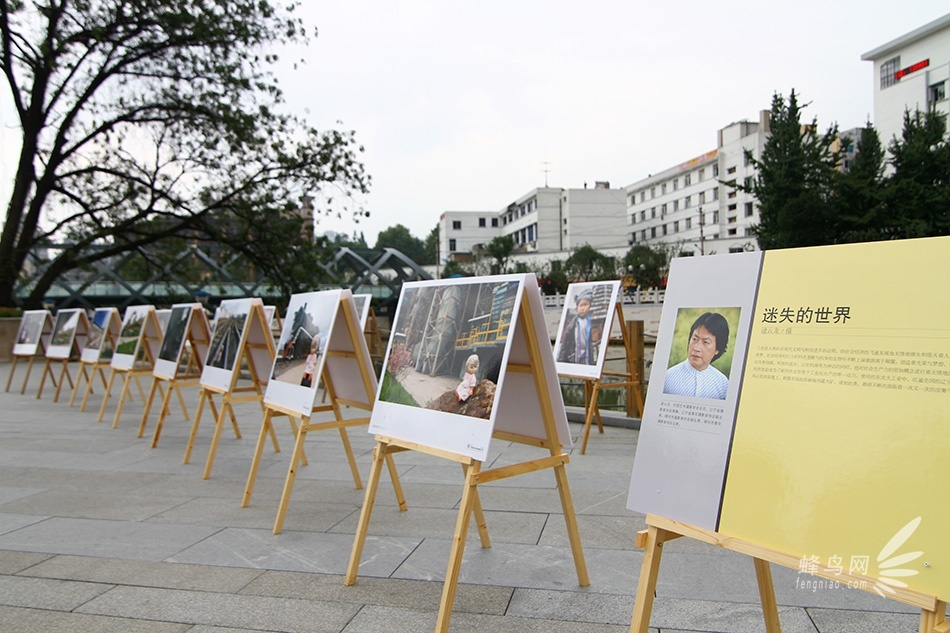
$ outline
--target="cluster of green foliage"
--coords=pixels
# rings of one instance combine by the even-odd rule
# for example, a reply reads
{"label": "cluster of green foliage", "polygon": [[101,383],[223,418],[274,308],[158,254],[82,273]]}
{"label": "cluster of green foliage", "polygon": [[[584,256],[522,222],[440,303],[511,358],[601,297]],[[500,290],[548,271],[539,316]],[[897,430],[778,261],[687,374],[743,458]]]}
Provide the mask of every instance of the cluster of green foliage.
{"label": "cluster of green foliage", "polygon": [[[905,113],[901,138],[892,139],[885,153],[878,133],[869,122],[856,139],[839,138],[837,125],[820,134],[816,118],[804,126],[801,121],[802,108],[794,89],[787,100],[779,94],[774,95],[771,109],[770,136],[759,159],[747,151],[746,156],[756,167],[757,175],[750,185],[733,181],[726,183],[752,193],[758,201],[760,221],[754,229],[760,248],[768,249],[946,235],[950,232],[950,144],[945,117],[935,111]],[[848,170],[841,169],[841,147],[856,143],[856,158]]]}
{"label": "cluster of green foliage", "polygon": [[[152,0],[42,1],[0,0],[0,80],[18,120],[20,149],[0,242],[0,305],[13,305],[15,287],[35,246],[54,242],[63,246],[32,285],[24,307],[36,307],[56,279],[66,272],[136,251],[147,261],[160,252],[178,252],[183,240],[211,241],[239,253],[276,283],[293,285],[317,256],[298,210],[300,198],[321,193],[328,206],[314,212],[327,213],[340,199],[368,191],[369,179],[357,157],[361,150],[350,131],[317,130],[295,117],[282,113],[283,98],[272,70],[280,44],[308,41],[306,28],[294,12],[297,3],[282,4],[279,0]],[[349,207],[356,220],[367,215],[362,209]]]}

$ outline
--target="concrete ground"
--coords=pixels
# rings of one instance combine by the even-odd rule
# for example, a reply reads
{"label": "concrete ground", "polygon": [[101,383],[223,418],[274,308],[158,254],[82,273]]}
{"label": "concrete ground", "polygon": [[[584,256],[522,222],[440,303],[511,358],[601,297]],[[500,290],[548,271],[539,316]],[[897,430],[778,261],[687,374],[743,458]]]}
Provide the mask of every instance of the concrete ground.
{"label": "concrete ground", "polygon": [[[310,465],[300,469],[282,534],[271,533],[293,441],[284,417],[275,420],[283,452],[266,447],[250,508],[239,507],[262,415],[258,406],[247,403],[236,408],[244,439],[236,439],[228,424],[221,439],[211,479],[201,480],[213,425],[206,409],[190,465],[181,464],[190,427],[176,404],[165,423],[159,447],[149,448],[156,415],[154,409],[144,439],[135,438],[143,407],[138,395],[125,408],[117,429],[110,428],[117,397],[110,400],[104,423],[95,422],[102,395],[98,384],[85,413],[68,407],[68,394],[55,404],[48,385],[42,400],[34,399],[40,377],[35,370],[25,396],[19,394],[22,364],[10,393],[0,392],[0,632],[66,631],[81,633],[237,633],[242,632],[411,633],[433,631],[461,492],[462,474],[458,464],[420,454],[403,453],[394,456],[410,510],[399,513],[387,475],[383,475],[356,586],[344,587],[343,580],[364,495],[355,488],[337,432],[310,433],[307,448]],[[469,534],[451,626],[453,633],[620,633],[629,629],[642,553],[634,547],[635,532],[644,527],[644,517],[626,510],[625,503],[638,435],[637,429],[608,426],[604,435],[593,434],[586,456],[573,449],[567,471],[592,584],[579,587],[552,471],[533,473],[479,487],[493,547],[482,550],[473,527]],[[666,544],[650,631],[740,633],[764,631],[752,562],[750,558],[682,538]],[[787,633],[889,633],[918,631],[919,615],[914,609],[861,591],[816,585],[813,578],[772,565],[783,630]],[[531,459],[539,451],[495,440],[486,467]],[[349,432],[365,481],[374,439],[360,427]],[[192,413],[198,396],[192,389],[185,394]],[[5,385],[11,364],[2,364],[0,378]],[[575,439],[582,428],[572,422]]]}

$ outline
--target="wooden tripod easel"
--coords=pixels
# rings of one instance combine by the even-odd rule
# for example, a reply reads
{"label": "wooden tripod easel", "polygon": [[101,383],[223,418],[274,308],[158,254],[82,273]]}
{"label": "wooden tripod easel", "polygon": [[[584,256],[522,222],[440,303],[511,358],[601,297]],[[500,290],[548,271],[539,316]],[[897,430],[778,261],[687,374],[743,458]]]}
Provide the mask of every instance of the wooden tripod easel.
{"label": "wooden tripod easel", "polygon": [[[266,410],[241,506],[248,507],[254,486],[266,435],[270,433],[273,439],[274,432],[271,420],[274,415],[287,415],[296,438],[273,530],[274,535],[281,533],[292,493],[298,467],[307,464],[304,448],[307,432],[338,429],[356,488],[363,489],[362,482],[346,429],[350,427],[365,426],[370,422],[369,413],[374,405],[377,383],[369,354],[359,321],[347,293],[342,293],[340,299],[333,330],[328,337],[330,347],[326,352],[321,379],[329,404],[314,405],[307,417],[292,409],[270,402],[265,403]],[[347,387],[345,396],[339,392],[334,377],[337,368],[341,369],[344,364],[355,367],[348,380],[360,384],[338,385]],[[400,508],[404,510],[406,505],[392,459],[387,456],[387,462]],[[368,412],[364,417],[344,418],[343,406]],[[313,414],[333,411],[334,420],[319,422],[311,422]],[[342,337],[336,334],[339,327],[346,334]]]}
{"label": "wooden tripod easel", "polygon": [[86,380],[86,387],[82,401],[80,411],[84,411],[93,388],[93,383],[97,372],[100,377],[104,390],[108,385],[105,369],[110,366],[110,362],[104,358],[106,349],[110,355],[116,346],[121,326],[118,310],[114,307],[97,309],[90,325],[90,331],[98,327],[101,331],[99,336],[93,342],[91,333],[89,344],[81,351],[80,368],[70,400],[69,407],[73,406],[83,380]]}
{"label": "wooden tripod easel", "polygon": [[[18,341],[26,334],[23,330],[32,327],[37,328],[34,334],[35,339],[29,342],[16,342],[13,349],[11,370],[6,385],[6,391],[9,392],[17,365],[21,361],[28,359],[27,370],[20,391],[21,395],[25,394],[33,366],[37,358],[45,360],[47,347],[52,334],[53,324],[51,313],[47,310],[24,311],[17,337]],[[56,380],[50,367],[44,363],[42,380],[45,380],[47,373],[55,385]]]}
{"label": "wooden tripod easel", "polygon": [[[586,412],[582,443],[580,453],[585,455],[593,419],[597,421],[599,433],[604,433],[603,425],[598,402],[598,395],[601,390],[607,389],[624,388],[632,391],[638,412],[642,414],[644,403],[643,385],[641,372],[637,368],[636,358],[635,329],[628,332],[628,325],[624,320],[622,304],[619,300],[615,305],[615,321],[620,327],[621,336],[617,338],[608,337],[608,343],[619,343],[623,345],[626,371],[611,371],[603,370],[600,377],[594,378],[584,378],[585,394],[585,408]],[[620,377],[620,381],[603,382],[603,376]],[[640,323],[640,335],[639,339],[642,343],[642,323]]]}
{"label": "wooden tripod easel", "polygon": [[[145,395],[140,381],[141,377],[151,376],[162,338],[162,333],[154,306],[145,306],[136,346],[134,351],[131,355],[120,352],[118,345],[111,360],[111,369],[110,374],[99,412],[98,421],[102,421],[109,400],[116,375],[123,374],[123,383],[113,420],[112,428],[116,428],[123,409],[126,398],[130,395],[130,385],[134,379],[141,398],[145,402]],[[127,308],[126,320],[130,319],[129,311],[142,309],[138,306]],[[123,321],[123,331],[126,331],[126,321]],[[121,332],[119,344],[121,346]]]}
{"label": "wooden tripod easel", "polygon": [[[208,479],[211,473],[218,444],[224,423],[225,415],[229,415],[236,438],[240,439],[241,435],[233,407],[233,403],[259,402],[263,412],[267,413],[263,403],[264,392],[261,386],[266,383],[266,374],[275,357],[275,345],[260,299],[254,299],[247,315],[248,322],[243,329],[229,383],[224,387],[210,383],[206,375],[211,367],[206,363],[200,383],[201,387],[200,396],[185,453],[183,463],[188,465],[197,434],[205,402],[208,402],[216,419],[212,440],[202,478]],[[250,385],[239,386],[242,362],[246,363],[250,378]],[[215,394],[222,395],[221,411],[216,410],[213,398]],[[215,327],[221,327],[220,318]],[[276,449],[276,435],[273,439]]]}
{"label": "wooden tripod easel", "polygon": [[[781,565],[794,569],[799,568],[800,558],[759,545],[648,513],[646,520],[648,528],[638,533],[636,545],[644,550],[630,633],[647,633],[654,600],[663,544],[668,541],[683,537],[691,538],[753,557],[754,566],[767,633],[780,633],[781,629],[771,572],[770,563]],[[929,595],[907,589],[894,588],[890,598],[921,609],[919,633],[947,633],[950,629],[950,621],[946,620],[947,603]],[[816,575],[838,582],[853,581],[849,586],[866,587],[869,592],[876,582],[873,578],[843,572],[834,574],[819,570]]]}
{"label": "wooden tripod easel", "polygon": [[138,437],[142,438],[147,423],[156,391],[165,383],[165,390],[156,427],[154,431],[151,448],[157,447],[163,424],[169,410],[169,403],[173,391],[177,394],[179,403],[186,421],[190,419],[182,392],[185,387],[199,386],[203,365],[211,341],[210,328],[207,316],[201,305],[197,304],[181,304],[173,306],[171,319],[176,325],[176,330],[182,335],[172,334],[175,340],[163,340],[162,350],[153,373],[153,380],[138,431]]}
{"label": "wooden tripod easel", "polygon": [[[544,331],[543,321],[539,324],[532,312],[531,302],[526,292],[522,297],[515,334],[522,332],[529,362],[508,362],[506,372],[532,376],[544,428],[544,440],[496,430],[492,437],[540,448],[548,452],[548,456],[520,463],[482,471],[482,462],[468,456],[378,434],[373,461],[357,530],[344,584],[348,586],[355,584],[384,459],[395,453],[412,450],[461,463],[464,476],[464,484],[436,626],[436,633],[447,633],[454,602],[470,518],[474,514],[483,549],[490,547],[490,540],[477,489],[478,485],[549,468],[554,470],[579,584],[588,587],[589,580],[565,467],[569,460],[559,439],[547,376],[542,366],[542,349],[537,327]],[[541,311],[539,295],[536,310]]]}
{"label": "wooden tripod easel", "polygon": [[[90,328],[88,317],[83,309],[76,308],[58,311],[57,316],[46,354],[46,368],[50,368],[55,361],[61,365],[59,380],[54,382],[56,389],[53,402],[58,402],[65,381],[69,382],[71,388],[76,389],[69,371],[69,362],[79,360],[81,349],[85,347]],[[45,369],[36,398],[40,399],[44,388],[47,371]]]}

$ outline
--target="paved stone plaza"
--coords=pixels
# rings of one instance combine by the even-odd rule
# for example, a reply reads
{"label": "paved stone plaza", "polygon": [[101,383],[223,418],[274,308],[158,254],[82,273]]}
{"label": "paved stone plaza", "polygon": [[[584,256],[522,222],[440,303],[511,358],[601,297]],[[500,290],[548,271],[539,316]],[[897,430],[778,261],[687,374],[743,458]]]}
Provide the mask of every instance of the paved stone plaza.
{"label": "paved stone plaza", "polygon": [[[262,417],[257,404],[237,408],[243,440],[225,427],[210,480],[201,480],[213,424],[206,409],[190,465],[181,464],[190,427],[175,400],[157,448],[149,448],[156,415],[154,411],[143,439],[135,438],[143,408],[140,397],[126,405],[116,429],[110,428],[117,398],[113,396],[102,423],[96,423],[102,389],[96,389],[84,413],[68,406],[68,393],[55,404],[49,384],[41,400],[35,399],[39,378],[35,369],[25,396],[18,393],[24,371],[20,364],[10,393],[0,395],[0,632],[226,633],[271,631],[319,633],[413,633],[433,631],[461,493],[462,473],[458,464],[419,454],[398,453],[395,458],[409,510],[399,513],[388,477],[383,474],[356,587],[344,587],[343,580],[364,495],[354,485],[337,431],[308,434],[309,465],[300,469],[282,535],[271,534],[293,442],[286,418],[275,418],[282,453],[266,447],[250,508],[239,507]],[[639,432],[609,425],[604,435],[593,434],[586,456],[574,449],[567,470],[592,584],[579,588],[552,471],[527,474],[479,488],[493,547],[483,550],[471,525],[451,627],[457,633],[620,633],[629,629],[642,554],[634,545],[636,531],[644,527],[643,517],[624,508]],[[743,633],[764,630],[752,559],[681,538],[666,545],[650,631]],[[787,633],[889,633],[918,631],[918,611],[862,591],[804,584],[812,577],[772,566],[783,629]],[[486,468],[541,456],[540,451],[495,440]],[[349,431],[365,481],[374,440],[362,427]],[[198,393],[186,389],[186,404],[193,413]],[[0,365],[0,379],[6,384],[10,363]],[[752,512],[769,512],[767,499]],[[576,439],[582,426],[571,424]]]}

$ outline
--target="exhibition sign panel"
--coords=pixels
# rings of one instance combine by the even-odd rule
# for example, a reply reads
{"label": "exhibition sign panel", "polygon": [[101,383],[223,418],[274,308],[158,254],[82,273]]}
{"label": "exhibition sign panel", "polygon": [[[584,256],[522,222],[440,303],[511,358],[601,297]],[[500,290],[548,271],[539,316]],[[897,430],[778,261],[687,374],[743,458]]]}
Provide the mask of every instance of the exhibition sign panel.
{"label": "exhibition sign panel", "polygon": [[75,307],[75,309],[61,310],[57,313],[51,338],[47,351],[48,358],[54,359],[67,360],[75,356],[78,349],[77,344],[82,348],[86,342],[88,334],[89,324],[84,310]]}
{"label": "exhibition sign panel", "polygon": [[[13,354],[17,356],[28,356],[38,354],[45,354],[46,343],[51,335],[53,323],[51,313],[47,310],[34,310],[23,312],[13,350]],[[40,348],[41,342],[45,344]]]}
{"label": "exhibition sign panel", "polygon": [[[950,391],[950,329],[944,316],[950,300],[921,272],[950,266],[950,237],[674,260],[628,500],[630,509],[659,515],[793,555],[818,572],[860,575],[874,581],[869,589],[887,597],[903,589],[947,599],[950,595],[950,552],[944,544],[950,510],[944,502],[950,493],[945,463],[950,447],[948,395]],[[702,345],[687,330],[708,312],[720,313],[727,324],[730,359],[717,358],[727,382],[724,397],[719,399],[721,378],[704,374]],[[693,373],[673,362],[684,353]],[[704,335],[719,325],[696,327]],[[678,342],[686,351],[674,352]]]}
{"label": "exhibition sign panel", "polygon": [[140,346],[146,340],[149,368],[154,362],[162,336],[154,306],[150,305],[141,305],[127,307],[123,320],[121,329],[111,361],[111,365],[115,370],[132,370],[140,356]]}
{"label": "exhibition sign panel", "polygon": [[115,341],[119,334],[121,326],[121,319],[118,311],[115,307],[96,308],[90,321],[90,331],[86,343],[81,352],[81,360],[87,363],[108,362],[111,358]]}

